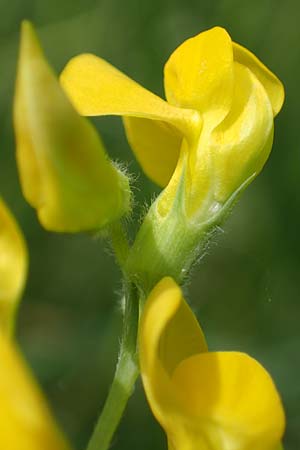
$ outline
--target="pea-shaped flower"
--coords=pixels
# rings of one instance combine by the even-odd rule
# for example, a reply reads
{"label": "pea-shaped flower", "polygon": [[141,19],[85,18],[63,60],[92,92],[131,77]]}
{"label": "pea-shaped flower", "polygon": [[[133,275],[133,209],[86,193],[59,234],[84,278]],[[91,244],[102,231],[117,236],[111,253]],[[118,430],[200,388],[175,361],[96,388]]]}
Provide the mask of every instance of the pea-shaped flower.
{"label": "pea-shaped flower", "polygon": [[252,53],[232,41],[225,29],[216,27],[186,41],[174,51],[165,66],[165,82],[166,102],[135,83],[105,61],[90,54],[79,55],[70,61],[61,75],[61,83],[79,112],[84,115],[101,115],[114,114],[123,116],[129,142],[144,170],[152,179],[165,188],[158,202],[158,213],[163,217],[170,209],[175,199],[180,180],[184,178],[184,208],[188,217],[195,219],[219,210],[234,193],[259,173],[268,157],[273,141],[273,118],[281,108],[284,97],[282,84]]}
{"label": "pea-shaped flower", "polygon": [[174,51],[165,66],[164,82],[167,102],[143,88],[103,60],[93,55],[87,54],[77,56],[68,63],[61,76],[61,83],[75,106],[81,114],[90,116],[114,114],[122,115],[128,140],[146,174],[164,188],[149,210],[139,231],[127,262],[127,270],[146,294],[163,276],[170,275],[180,284],[191,266],[201,253],[206,241],[216,227],[221,224],[239,195],[261,170],[269,155],[273,139],[273,120],[283,104],[284,92],[281,82],[249,51],[233,42],[225,29],[216,27],[186,41]]}
{"label": "pea-shaped flower", "polygon": [[34,31],[30,23],[24,22],[22,28],[21,44],[18,68],[14,109],[14,120],[17,149],[17,160],[24,196],[37,211],[40,222],[45,228],[55,231],[77,231],[98,229],[119,218],[129,210],[129,190],[128,179],[109,161],[100,138],[92,125],[75,111],[59,84],[44,56]]}
{"label": "pea-shaped flower", "polygon": [[265,369],[255,360],[246,354],[238,352],[208,352],[203,334],[197,320],[182,296],[181,290],[171,278],[164,278],[155,287],[148,297],[141,320],[139,338],[140,360],[141,373],[146,394],[153,413],[167,434],[169,450],[280,450],[285,421],[282,404],[272,379]]}
{"label": "pea-shaped flower", "polygon": [[2,199],[0,197],[0,329],[2,333],[10,334],[13,328],[15,312],[23,289],[27,273],[27,251],[25,242],[21,231],[14,218]]}

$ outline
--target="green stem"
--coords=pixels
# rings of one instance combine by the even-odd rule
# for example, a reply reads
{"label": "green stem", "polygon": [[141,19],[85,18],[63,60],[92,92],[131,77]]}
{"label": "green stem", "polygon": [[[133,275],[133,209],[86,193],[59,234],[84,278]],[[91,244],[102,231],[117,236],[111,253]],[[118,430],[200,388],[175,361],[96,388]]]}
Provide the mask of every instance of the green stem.
{"label": "green stem", "polygon": [[123,325],[123,332],[118,362],[116,368],[114,379],[104,406],[86,450],[108,450],[115,431],[123,415],[124,410],[131,395],[139,372],[137,360],[136,345],[138,322],[138,299],[135,286],[126,287],[124,316]]}

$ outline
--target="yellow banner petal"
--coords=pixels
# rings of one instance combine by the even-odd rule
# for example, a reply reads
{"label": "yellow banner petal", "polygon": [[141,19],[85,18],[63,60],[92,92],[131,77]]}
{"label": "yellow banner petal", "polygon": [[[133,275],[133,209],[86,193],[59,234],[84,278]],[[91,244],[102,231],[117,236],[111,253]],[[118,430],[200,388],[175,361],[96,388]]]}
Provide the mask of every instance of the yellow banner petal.
{"label": "yellow banner petal", "polygon": [[24,285],[27,273],[27,267],[28,259],[26,245],[21,231],[14,218],[2,199],[0,197],[0,332],[7,334],[12,332],[14,321],[14,316]]}
{"label": "yellow banner petal", "polygon": [[186,108],[192,108],[204,113],[208,114],[215,125],[225,117],[230,107],[232,99],[233,81],[233,61],[232,42],[229,35],[223,28],[215,27],[196,36],[187,40],[174,51],[165,65],[164,73],[166,97],[169,103]]}
{"label": "yellow banner petal", "polygon": [[236,43],[233,43],[233,48],[234,60],[243,65],[249,68],[255,75],[264,87],[269,97],[270,101],[272,105],[274,116],[278,114],[283,104],[284,100],[284,88],[281,82],[260,60],[251,52],[247,49]]}
{"label": "yellow banner petal", "polygon": [[0,412],[0,448],[4,450],[70,450],[70,447],[58,429],[33,378],[25,363],[11,341],[7,339],[0,332],[0,401],[1,405]]}
{"label": "yellow banner petal", "polygon": [[28,202],[36,209],[40,220],[44,227],[50,230],[75,232],[83,230],[98,229],[117,219],[128,211],[130,194],[128,180],[109,160],[102,143],[94,127],[74,109],[48,64],[41,49],[36,35],[30,23],[24,22],[22,29],[20,56],[19,60],[14,108],[14,120],[17,148],[17,159],[23,193]]}

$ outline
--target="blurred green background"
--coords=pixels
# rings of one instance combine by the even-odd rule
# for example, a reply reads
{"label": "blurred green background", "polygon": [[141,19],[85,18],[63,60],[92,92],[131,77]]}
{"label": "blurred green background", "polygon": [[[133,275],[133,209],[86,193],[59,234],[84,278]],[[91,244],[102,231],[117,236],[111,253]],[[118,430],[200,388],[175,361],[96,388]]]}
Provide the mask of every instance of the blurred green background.
{"label": "blurred green background", "polygon": [[[100,240],[84,235],[62,235],[47,233],[39,226],[35,214],[22,198],[15,163],[11,112],[20,22],[25,17],[35,23],[47,55],[58,73],[72,55],[88,51],[101,55],[152,91],[163,95],[162,66],[174,48],[186,38],[215,25],[225,26],[234,40],[255,52],[284,82],[286,89],[286,103],[276,122],[275,142],[269,162],[261,175],[246,192],[221,233],[211,244],[207,254],[195,271],[191,280],[188,297],[203,326],[212,349],[233,349],[245,351],[258,358],[271,372],[282,395],[287,415],[285,450],[300,450],[300,247],[300,145],[299,141],[300,69],[300,3],[296,0],[255,0],[248,2],[237,0],[148,0],[0,0],[0,52],[1,68],[0,95],[0,167],[1,193],[13,210],[25,233],[30,251],[30,274],[19,316],[18,331],[20,344],[45,391],[59,421],[78,450],[83,449],[106,396],[116,361],[120,330],[120,274],[106,245]],[[118,449],[167,449],[164,435],[153,419],[139,382],[111,447]],[[102,135],[111,157],[125,162],[130,172],[136,175],[134,190],[136,201],[134,216],[138,218],[144,205],[158,190],[141,172],[132,155],[126,142],[119,118],[94,119]]]}

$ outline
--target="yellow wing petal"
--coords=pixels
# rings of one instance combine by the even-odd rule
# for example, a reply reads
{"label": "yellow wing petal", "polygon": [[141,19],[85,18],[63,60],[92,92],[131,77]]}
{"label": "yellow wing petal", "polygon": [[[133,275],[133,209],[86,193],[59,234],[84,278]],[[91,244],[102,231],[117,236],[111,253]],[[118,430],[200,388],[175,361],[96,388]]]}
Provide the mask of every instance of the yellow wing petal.
{"label": "yellow wing petal", "polygon": [[41,394],[24,362],[11,341],[7,339],[0,332],[0,400],[1,404],[0,413],[0,448],[4,450],[68,450],[71,449],[58,429],[49,411]]}
{"label": "yellow wing petal", "polygon": [[194,354],[207,350],[205,339],[201,329],[194,315],[184,300],[180,289],[171,278],[166,277],[161,280],[152,291],[147,300],[141,320],[139,338],[141,373],[147,397],[154,414],[160,422],[164,423],[165,410],[169,410],[176,401],[170,382],[170,377],[175,367],[183,360]]}
{"label": "yellow wing petal", "polygon": [[163,187],[167,185],[175,169],[178,159],[182,140],[182,136],[175,127],[171,126],[166,122],[130,117],[125,117],[123,120],[128,141],[146,175],[159,185]]}
{"label": "yellow wing petal", "polygon": [[191,140],[201,127],[201,119],[196,111],[174,107],[136,83],[106,61],[91,54],[82,54],[70,60],[61,75],[60,80],[62,86],[77,109],[81,114],[89,116],[108,115],[119,115],[125,117],[124,124],[129,143],[144,171],[153,181],[162,186],[167,184],[174,170],[178,157],[180,145],[183,135]]}
{"label": "yellow wing petal", "polygon": [[283,104],[284,100],[284,88],[281,82],[260,60],[252,53],[247,49],[236,43],[233,43],[233,48],[234,60],[241,64],[242,64],[249,68],[263,85],[269,97],[270,101],[272,105],[274,116],[278,114]]}
{"label": "yellow wing petal", "polygon": [[21,231],[14,218],[0,197],[0,332],[6,333],[10,333],[13,327],[14,315],[16,309],[23,289],[27,273],[27,265],[28,259],[26,245]]}
{"label": "yellow wing petal", "polygon": [[161,120],[171,124],[176,127],[184,133],[189,133],[191,126],[199,120],[197,112],[174,107],[138,84],[120,71],[104,60],[92,54],[82,54],[71,59],[64,69],[60,77],[61,84],[74,105],[81,114],[89,116],[110,115],[131,116],[156,120]]}
{"label": "yellow wing petal", "polygon": [[176,369],[172,378],[177,395],[180,400],[180,407],[177,412],[177,419],[173,423],[169,421],[170,427],[168,433],[176,443],[175,448],[204,449],[202,450],[233,448],[241,450],[251,449],[260,450],[272,450],[278,447],[283,434],[285,423],[285,419],[281,401],[275,386],[269,374],[257,361],[245,354],[236,352],[213,352],[195,355],[182,362]]}
{"label": "yellow wing petal", "polygon": [[89,122],[75,111],[55,77],[44,56],[34,31],[30,23],[24,22],[22,29],[21,44],[14,109],[14,119],[17,147],[17,159],[23,193],[28,202],[37,209],[39,219],[45,228],[55,231],[75,231],[98,229],[117,219],[129,210],[129,187],[127,178],[114,167],[109,160],[97,132]]}
{"label": "yellow wing petal", "polygon": [[176,106],[195,109],[210,116],[215,125],[225,117],[230,107],[232,99],[233,81],[233,60],[232,43],[230,37],[225,30],[219,27],[215,27],[196,36],[187,40],[174,51],[167,62],[164,69],[165,81],[165,89],[168,102]]}

